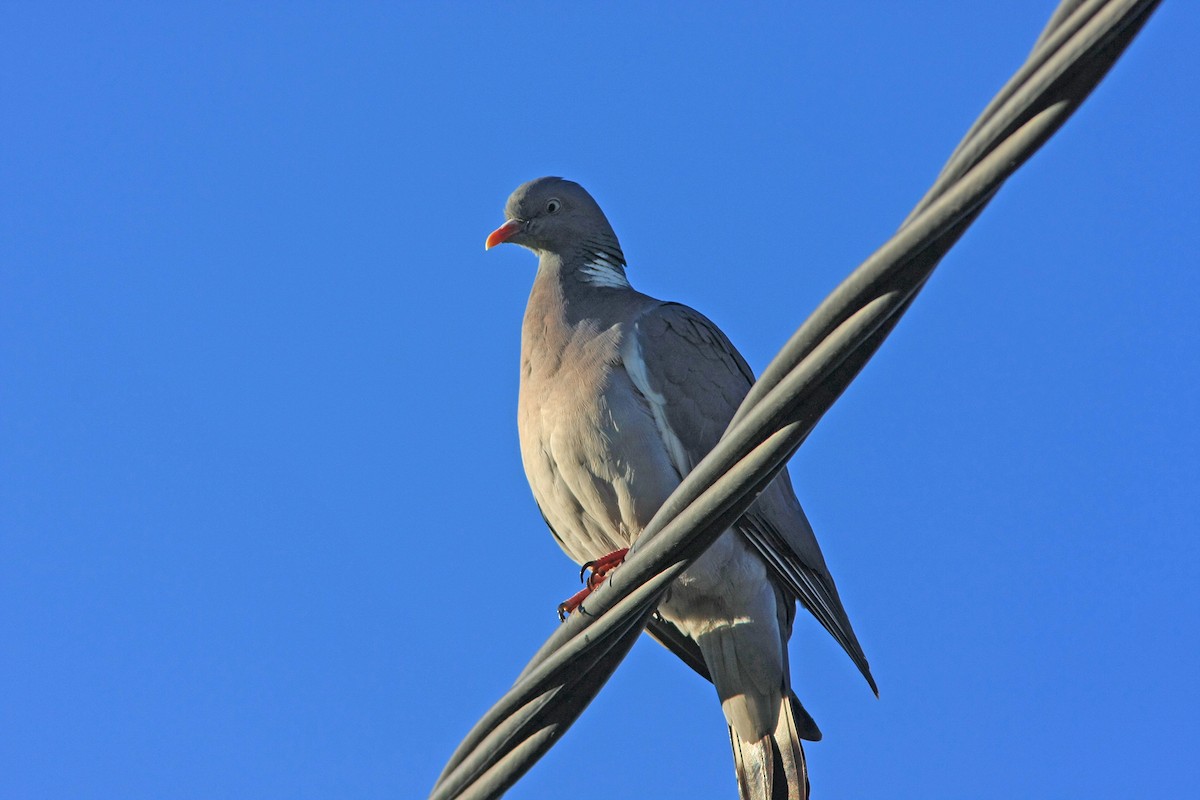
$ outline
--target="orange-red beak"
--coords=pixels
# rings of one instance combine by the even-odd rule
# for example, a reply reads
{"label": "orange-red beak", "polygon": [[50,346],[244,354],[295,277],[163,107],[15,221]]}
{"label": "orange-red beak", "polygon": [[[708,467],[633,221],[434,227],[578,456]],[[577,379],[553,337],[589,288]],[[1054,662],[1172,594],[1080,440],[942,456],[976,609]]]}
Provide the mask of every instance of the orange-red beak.
{"label": "orange-red beak", "polygon": [[519,220],[512,219],[507,221],[488,236],[485,242],[485,251],[497,245],[505,242],[514,235],[521,229],[523,223]]}

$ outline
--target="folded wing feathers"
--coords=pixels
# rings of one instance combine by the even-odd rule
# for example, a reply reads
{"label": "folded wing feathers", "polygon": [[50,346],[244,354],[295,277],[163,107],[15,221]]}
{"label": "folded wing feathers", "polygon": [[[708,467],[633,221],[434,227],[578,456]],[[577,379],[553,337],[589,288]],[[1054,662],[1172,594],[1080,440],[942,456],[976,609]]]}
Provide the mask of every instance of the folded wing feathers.
{"label": "folded wing feathers", "polygon": [[[699,313],[678,303],[663,303],[647,313],[635,323],[636,361],[626,365],[637,389],[644,395],[680,474],[686,474],[718,441],[725,425],[755,379],[752,370],[720,330]],[[874,692],[878,692],[867,661],[831,581],[804,560],[767,519],[752,508],[735,526],[753,545],[794,594],[841,645],[865,677]],[[680,363],[696,364],[694,359],[673,360],[669,356],[681,346],[690,346],[712,366],[687,375],[688,381],[676,382],[673,396],[665,391],[664,378],[678,371]],[[641,337],[657,337],[656,347],[642,347]]]}
{"label": "folded wing feathers", "polygon": [[752,510],[734,525],[745,536],[803,604],[843,648],[858,668],[876,695],[878,690],[865,656],[834,589],[827,585],[820,575],[793,558],[786,557],[790,550],[779,535],[764,520],[758,519]]}

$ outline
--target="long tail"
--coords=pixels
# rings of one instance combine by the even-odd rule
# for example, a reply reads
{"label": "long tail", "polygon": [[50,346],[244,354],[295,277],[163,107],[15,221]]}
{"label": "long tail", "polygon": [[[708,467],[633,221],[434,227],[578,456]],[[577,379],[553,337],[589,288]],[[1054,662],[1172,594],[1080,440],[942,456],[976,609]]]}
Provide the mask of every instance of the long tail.
{"label": "long tail", "polygon": [[740,800],[809,800],[809,784],[805,759],[800,740],[793,702],[787,695],[782,698],[778,722],[775,731],[754,742],[744,742],[733,728],[729,729],[738,783]]}

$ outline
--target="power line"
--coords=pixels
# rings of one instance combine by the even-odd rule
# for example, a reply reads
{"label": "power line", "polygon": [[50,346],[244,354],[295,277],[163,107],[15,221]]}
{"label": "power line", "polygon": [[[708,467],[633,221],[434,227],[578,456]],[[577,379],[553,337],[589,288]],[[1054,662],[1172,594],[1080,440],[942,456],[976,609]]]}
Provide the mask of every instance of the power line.
{"label": "power line", "polygon": [[718,445],[678,486],[634,544],[622,566],[588,599],[586,613],[574,613],[535,654],[513,686],[475,726],[456,750],[432,791],[433,800],[498,798],[556,742],[603,686],[651,618],[661,596],[674,579],[749,507],[759,491],[769,483],[895,327],[939,262],[980,213],[1002,185],[1073,113],[1116,61],[1158,5],[1160,0],[1064,0],[1053,14],[1026,61],[990,103],[954,151],[935,183],[893,236],[837,287],[792,336],[751,390]]}

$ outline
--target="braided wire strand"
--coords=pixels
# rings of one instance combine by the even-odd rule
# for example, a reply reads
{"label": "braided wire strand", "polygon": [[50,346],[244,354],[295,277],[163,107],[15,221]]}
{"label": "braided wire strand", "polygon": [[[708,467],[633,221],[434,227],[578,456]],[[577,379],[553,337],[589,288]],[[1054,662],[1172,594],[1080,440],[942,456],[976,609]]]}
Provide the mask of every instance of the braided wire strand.
{"label": "braided wire strand", "polygon": [[1161,0],[1064,0],[1053,14],[1025,62],[974,122],[929,190],[892,237],[839,285],[797,330],[755,383],[717,446],[688,474],[643,532],[623,563],[588,600],[586,613],[574,613],[535,654],[511,688],[475,725],[454,753],[430,794],[434,800],[497,798],[513,785],[563,734],[597,694],[638,637],[670,583],[748,508],[868,361],[913,302],[931,273],[1004,183],[1057,130],[1094,89],[1142,27]]}

